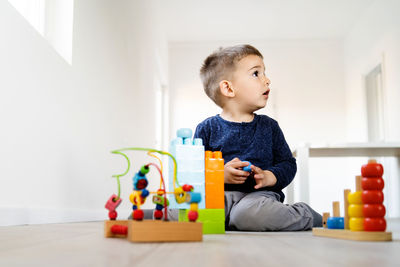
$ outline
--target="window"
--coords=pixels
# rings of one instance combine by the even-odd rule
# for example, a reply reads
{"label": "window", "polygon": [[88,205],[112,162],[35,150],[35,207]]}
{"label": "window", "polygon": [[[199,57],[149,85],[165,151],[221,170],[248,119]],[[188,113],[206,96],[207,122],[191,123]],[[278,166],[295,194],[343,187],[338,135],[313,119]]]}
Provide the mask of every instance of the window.
{"label": "window", "polygon": [[72,47],[73,25],[73,0],[8,0],[20,14],[38,31],[69,64],[72,64]]}

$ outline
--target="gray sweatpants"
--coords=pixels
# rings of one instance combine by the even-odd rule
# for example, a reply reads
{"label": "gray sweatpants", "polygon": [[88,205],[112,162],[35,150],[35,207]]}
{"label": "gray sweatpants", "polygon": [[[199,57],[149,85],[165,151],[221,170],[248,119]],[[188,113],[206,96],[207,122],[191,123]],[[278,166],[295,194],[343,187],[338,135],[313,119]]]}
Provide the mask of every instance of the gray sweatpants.
{"label": "gray sweatpants", "polygon": [[311,207],[304,203],[297,203],[290,205],[281,203],[279,194],[269,191],[259,191],[250,193],[246,193],[235,191],[225,191],[225,204],[226,230],[253,231],[295,231],[308,230],[314,227],[318,227],[322,226],[322,219],[321,215],[314,211]]}

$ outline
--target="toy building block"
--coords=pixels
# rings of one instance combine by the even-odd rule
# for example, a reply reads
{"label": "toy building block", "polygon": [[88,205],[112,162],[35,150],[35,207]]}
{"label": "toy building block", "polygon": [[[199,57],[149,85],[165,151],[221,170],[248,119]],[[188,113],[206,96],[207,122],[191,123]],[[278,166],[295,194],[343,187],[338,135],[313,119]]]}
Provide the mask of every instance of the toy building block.
{"label": "toy building block", "polygon": [[392,232],[385,232],[386,228],[386,222],[384,218],[385,212],[385,208],[383,204],[383,195],[382,191],[384,183],[382,178],[383,172],[383,166],[374,160],[370,160],[367,164],[361,167],[362,176],[356,176],[356,192],[352,193],[348,189],[344,190],[345,206],[345,213],[348,212],[345,216],[345,224],[348,216],[348,226],[350,230],[345,229],[343,230],[335,229],[313,228],[313,235],[319,236],[352,240],[361,241],[392,241]]}
{"label": "toy building block", "polygon": [[128,223],[128,240],[132,242],[171,242],[194,241],[202,241],[202,223],[198,222],[186,222],[166,221],[152,220],[136,221],[130,220]]}
{"label": "toy building block", "polygon": [[[194,188],[195,191],[200,193],[203,200],[199,204],[199,209],[205,209],[205,171],[204,148],[201,139],[192,139],[192,133],[191,129],[183,128],[177,131],[177,137],[171,141],[170,148],[170,153],[176,158],[177,164],[177,178],[180,184],[191,184]],[[170,208],[174,208],[176,209],[181,208],[185,209],[189,208],[189,204],[185,203],[181,204],[177,203],[174,196],[170,194],[169,198],[170,202]],[[174,191],[173,188],[174,167],[172,161],[170,161],[169,170],[169,191]]]}
{"label": "toy building block", "polygon": [[[198,221],[203,223],[203,234],[224,234],[225,232],[225,213],[224,209],[201,209],[200,208],[199,213]],[[188,220],[188,210],[179,210],[179,221],[187,222]]]}
{"label": "toy building block", "polygon": [[205,151],[205,200],[205,205],[206,209],[224,209],[224,160],[220,151],[210,152],[212,151]]}

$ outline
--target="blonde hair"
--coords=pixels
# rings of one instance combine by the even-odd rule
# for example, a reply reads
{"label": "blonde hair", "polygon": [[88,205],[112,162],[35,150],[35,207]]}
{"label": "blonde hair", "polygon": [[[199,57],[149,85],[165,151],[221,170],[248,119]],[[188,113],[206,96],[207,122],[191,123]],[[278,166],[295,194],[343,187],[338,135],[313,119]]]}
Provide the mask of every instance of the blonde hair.
{"label": "blonde hair", "polygon": [[202,66],[200,70],[200,77],[203,84],[204,90],[208,97],[212,99],[218,106],[221,106],[221,101],[219,92],[219,84],[222,80],[231,78],[231,74],[235,71],[236,63],[243,58],[249,55],[254,55],[258,56],[263,59],[262,54],[254,47],[250,45],[246,44],[244,45],[239,45],[222,48],[222,47],[208,56],[204,61]]}

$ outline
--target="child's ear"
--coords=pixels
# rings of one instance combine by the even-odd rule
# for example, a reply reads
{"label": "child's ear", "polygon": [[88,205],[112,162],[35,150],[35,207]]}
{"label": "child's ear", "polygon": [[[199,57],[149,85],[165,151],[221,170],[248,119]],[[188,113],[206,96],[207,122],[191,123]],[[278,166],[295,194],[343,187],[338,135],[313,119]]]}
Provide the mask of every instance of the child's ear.
{"label": "child's ear", "polygon": [[235,93],[232,87],[232,83],[226,80],[221,80],[219,84],[220,91],[223,96],[230,97],[234,97],[235,95]]}

